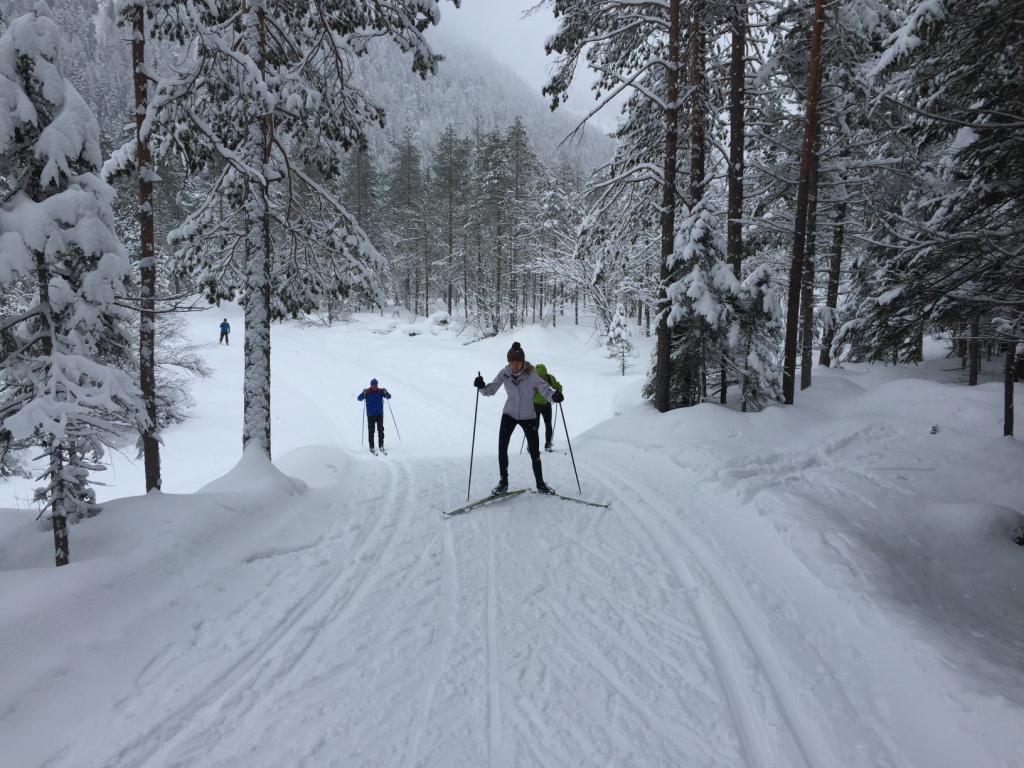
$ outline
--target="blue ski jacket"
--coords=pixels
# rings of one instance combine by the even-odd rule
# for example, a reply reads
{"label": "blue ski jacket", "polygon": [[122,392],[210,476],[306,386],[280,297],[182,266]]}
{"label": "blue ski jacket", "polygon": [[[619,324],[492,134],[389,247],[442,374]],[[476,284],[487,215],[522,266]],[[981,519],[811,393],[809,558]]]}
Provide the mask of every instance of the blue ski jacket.
{"label": "blue ski jacket", "polygon": [[366,403],[366,411],[368,416],[381,416],[384,412],[384,399],[391,399],[391,394],[385,389],[371,386],[361,392],[357,399]]}

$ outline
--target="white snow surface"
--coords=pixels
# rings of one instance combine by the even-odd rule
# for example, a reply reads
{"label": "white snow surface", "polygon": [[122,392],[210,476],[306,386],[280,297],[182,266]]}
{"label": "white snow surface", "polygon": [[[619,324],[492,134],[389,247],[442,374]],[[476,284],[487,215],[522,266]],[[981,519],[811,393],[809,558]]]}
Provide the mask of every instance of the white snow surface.
{"label": "white snow surface", "polygon": [[[995,359],[978,388],[960,384],[959,364],[935,344],[920,367],[854,365],[814,372],[814,384],[789,407],[775,406],[754,415],[711,404],[659,414],[639,396],[651,340],[633,337],[641,357],[623,378],[592,330],[560,317],[557,328],[528,327],[473,343],[454,328],[367,313],[332,328],[273,326],[273,462],[241,449],[243,316],[227,305],[188,318],[215,375],[195,385],[195,417],[164,434],[164,491],[143,495],[142,469],[120,456],[98,490],[106,510],[70,528],[70,566],[54,568],[52,535],[36,524],[28,480],[0,485],[0,766],[35,766],[671,766],[996,768],[1024,765],[1024,550],[1012,541],[1024,507],[1024,450],[1019,439],[1002,437],[1001,384]],[[560,380],[566,395],[552,453],[543,454],[545,477],[560,493],[611,504],[606,510],[527,493],[446,520],[441,513],[465,504],[475,417],[471,498],[484,497],[497,480],[496,437],[503,395],[475,400],[474,376],[494,377],[513,339]],[[357,395],[373,377],[394,395],[385,414],[387,457],[368,452]],[[511,449],[511,486],[531,487],[531,471],[517,431]],[[214,344],[224,315],[233,327],[231,347]]]}

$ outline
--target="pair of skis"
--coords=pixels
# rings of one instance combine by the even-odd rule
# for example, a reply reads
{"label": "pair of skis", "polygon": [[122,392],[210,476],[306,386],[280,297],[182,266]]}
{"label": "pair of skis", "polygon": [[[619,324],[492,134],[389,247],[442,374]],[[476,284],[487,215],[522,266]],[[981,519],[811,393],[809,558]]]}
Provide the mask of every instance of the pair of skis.
{"label": "pair of skis", "polygon": [[[483,506],[499,501],[528,493],[538,493],[531,489],[519,489],[499,494],[494,494],[451,511],[442,513],[444,517],[449,517],[465,513]],[[608,508],[610,505],[559,495],[561,494],[542,494],[540,495],[550,496],[563,500],[600,508]]]}

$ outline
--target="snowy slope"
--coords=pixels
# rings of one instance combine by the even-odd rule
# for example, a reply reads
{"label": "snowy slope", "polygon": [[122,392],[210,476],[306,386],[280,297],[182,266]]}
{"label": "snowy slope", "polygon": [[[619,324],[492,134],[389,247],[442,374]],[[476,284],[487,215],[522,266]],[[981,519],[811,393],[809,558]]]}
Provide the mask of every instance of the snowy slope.
{"label": "snowy slope", "polygon": [[[1021,766],[1024,740],[1024,550],[1012,543],[1024,496],[1021,441],[1001,437],[1000,385],[994,376],[975,389],[952,383],[954,363],[937,356],[917,369],[859,366],[820,372],[795,406],[749,415],[710,405],[659,415],[638,396],[648,348],[624,378],[584,327],[530,328],[474,343],[450,330],[370,314],[331,329],[274,326],[274,464],[240,450],[242,316],[232,307],[191,318],[197,334],[213,340],[225,310],[236,332],[233,346],[208,348],[213,377],[197,384],[197,417],[165,435],[164,492],[141,496],[141,470],[119,458],[102,515],[71,528],[71,566],[52,567],[52,539],[24,508],[30,483],[1,485],[0,524],[0,766],[860,766]],[[496,435],[502,397],[475,399],[472,377],[495,375],[513,338],[565,384],[564,410],[583,497],[612,503],[600,510],[528,494],[446,521],[440,512],[465,503],[474,417],[478,420],[471,496],[483,496],[496,480]],[[356,395],[373,376],[394,394],[386,419],[388,458],[368,454]],[[553,453],[544,455],[545,477],[562,494],[579,496],[560,418]],[[529,461],[512,446],[511,484],[528,488]]]}

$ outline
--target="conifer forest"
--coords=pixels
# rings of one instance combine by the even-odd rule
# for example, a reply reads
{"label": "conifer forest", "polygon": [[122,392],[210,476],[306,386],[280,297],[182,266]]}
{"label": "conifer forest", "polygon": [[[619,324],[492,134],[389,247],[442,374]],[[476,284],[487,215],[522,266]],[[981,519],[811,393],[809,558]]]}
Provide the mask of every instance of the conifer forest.
{"label": "conifer forest", "polygon": [[175,331],[192,302],[240,301],[246,318],[243,441],[271,454],[270,330],[276,320],[342,323],[352,311],[402,312],[465,328],[469,339],[530,325],[573,324],[586,312],[625,372],[631,330],[657,339],[643,390],[661,412],[709,401],[748,411],[794,400],[813,383],[814,368],[850,360],[914,364],[927,337],[943,338],[973,385],[983,359],[1000,359],[1006,382],[1004,433],[1013,434],[1013,385],[1024,369],[1024,0],[538,0],[559,25],[545,44],[552,67],[543,93],[527,93],[500,68],[467,52],[440,57],[430,35],[460,0],[222,0],[12,0],[0,14],[0,474],[22,474],[42,454],[48,466],[38,496],[53,524],[58,565],[66,561],[66,525],[98,511],[89,477],[109,449],[131,439],[146,467],[146,489],[160,488],[160,428],[185,417],[189,375],[202,374],[203,362]]}

